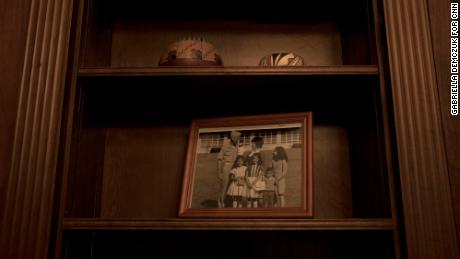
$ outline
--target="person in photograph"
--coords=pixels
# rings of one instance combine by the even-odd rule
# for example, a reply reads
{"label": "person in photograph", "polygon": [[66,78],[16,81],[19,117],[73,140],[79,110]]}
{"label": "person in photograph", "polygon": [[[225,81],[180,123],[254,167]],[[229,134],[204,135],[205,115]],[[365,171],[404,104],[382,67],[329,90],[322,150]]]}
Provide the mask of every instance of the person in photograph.
{"label": "person in photograph", "polygon": [[[264,142],[263,138],[258,136],[255,137],[251,139],[251,150],[246,156],[246,163],[245,161],[246,166],[249,166],[252,162],[252,157],[256,154],[260,154],[260,152],[263,146]],[[261,163],[262,165],[262,162]]]}
{"label": "person in photograph", "polygon": [[270,168],[266,170],[263,180],[265,183],[265,190],[262,191],[262,195],[263,205],[264,208],[273,208],[275,204],[277,195],[277,181],[271,168]]}
{"label": "person in photograph", "polygon": [[274,149],[273,154],[272,165],[272,169],[277,182],[277,197],[278,195],[277,203],[278,207],[285,207],[285,202],[286,204],[285,197],[286,181],[286,177],[288,170],[288,159],[286,151],[283,147],[279,146]]}
{"label": "person in photograph", "polygon": [[257,190],[255,185],[257,181],[263,181],[263,171],[261,155],[258,153],[254,153],[251,157],[247,170],[246,176],[246,180],[248,188],[247,204],[247,208],[257,208],[259,199],[261,199],[260,191]]}
{"label": "person in photograph", "polygon": [[224,203],[227,192],[227,188],[229,183],[230,170],[231,170],[234,163],[238,154],[238,149],[239,141],[241,133],[237,131],[231,131],[228,139],[224,139],[224,142],[217,159],[218,173],[218,177],[220,184],[220,190],[218,198],[218,208],[225,208],[225,203]]}
{"label": "person in photograph", "polygon": [[233,208],[242,208],[244,200],[247,194],[247,189],[246,176],[247,168],[244,164],[244,156],[237,156],[234,164],[230,172],[230,184],[227,191],[227,195],[231,197],[233,202],[232,205]]}

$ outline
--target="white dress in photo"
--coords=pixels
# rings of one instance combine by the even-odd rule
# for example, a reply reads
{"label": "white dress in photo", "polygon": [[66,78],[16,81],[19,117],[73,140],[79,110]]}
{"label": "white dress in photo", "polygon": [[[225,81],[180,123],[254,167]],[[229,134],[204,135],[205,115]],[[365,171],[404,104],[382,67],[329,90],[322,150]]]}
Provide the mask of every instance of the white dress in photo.
{"label": "white dress in photo", "polygon": [[246,196],[247,188],[246,181],[245,176],[246,178],[246,173],[247,167],[245,166],[239,166],[241,167],[233,168],[230,172],[230,176],[234,176],[233,180],[228,188],[227,193],[227,195],[232,196]]}

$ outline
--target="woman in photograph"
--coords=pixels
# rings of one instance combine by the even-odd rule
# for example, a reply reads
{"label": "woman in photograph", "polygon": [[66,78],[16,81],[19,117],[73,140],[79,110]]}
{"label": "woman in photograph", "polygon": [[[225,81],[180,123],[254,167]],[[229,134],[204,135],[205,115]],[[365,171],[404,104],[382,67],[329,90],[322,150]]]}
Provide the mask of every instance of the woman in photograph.
{"label": "woman in photograph", "polygon": [[288,167],[288,159],[286,151],[283,147],[279,146],[273,151],[272,168],[275,177],[277,181],[277,193],[278,197],[277,201],[278,207],[285,207],[285,195],[284,197],[286,186],[286,178]]}
{"label": "woman in photograph", "polygon": [[[260,154],[260,152],[264,143],[264,141],[262,137],[257,136],[251,139],[251,151],[246,155],[246,159],[245,163],[247,167],[248,166],[252,163],[252,157],[256,154]],[[262,165],[262,162],[261,163]]]}
{"label": "woman in photograph", "polygon": [[225,208],[225,199],[227,192],[227,188],[229,184],[230,171],[235,161],[238,154],[238,149],[239,141],[241,133],[237,131],[231,131],[230,134],[229,139],[225,139],[217,159],[218,173],[218,177],[220,184],[220,190],[218,198],[218,208]]}
{"label": "woman in photograph", "polygon": [[263,180],[263,172],[261,155],[258,153],[254,153],[251,157],[250,163],[247,169],[246,180],[248,188],[247,204],[247,208],[257,208],[259,204],[258,203],[261,198],[260,192],[257,188],[256,183]]}
{"label": "woman in photograph", "polygon": [[236,160],[230,172],[230,184],[228,188],[227,193],[232,199],[233,203],[232,202],[233,208],[242,208],[244,200],[247,194],[247,189],[246,176],[247,168],[244,164],[244,156],[237,156]]}

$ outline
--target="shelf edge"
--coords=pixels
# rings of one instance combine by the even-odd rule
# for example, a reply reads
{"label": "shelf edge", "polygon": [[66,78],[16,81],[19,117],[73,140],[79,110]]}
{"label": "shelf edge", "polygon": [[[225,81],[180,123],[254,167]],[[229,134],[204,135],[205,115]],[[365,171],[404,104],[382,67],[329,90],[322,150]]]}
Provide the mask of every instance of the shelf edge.
{"label": "shelf edge", "polygon": [[360,220],[356,219],[344,220],[198,220],[178,219],[138,220],[116,220],[94,219],[64,219],[63,224],[63,230],[136,230],[140,229],[153,230],[393,230],[397,225],[390,219],[380,219]]}
{"label": "shelf edge", "polygon": [[116,68],[80,68],[78,74],[79,77],[97,77],[120,76],[199,76],[240,75],[378,75],[379,71],[377,65],[371,65],[355,66],[348,65],[344,66],[322,66],[300,67],[216,67],[170,67]]}

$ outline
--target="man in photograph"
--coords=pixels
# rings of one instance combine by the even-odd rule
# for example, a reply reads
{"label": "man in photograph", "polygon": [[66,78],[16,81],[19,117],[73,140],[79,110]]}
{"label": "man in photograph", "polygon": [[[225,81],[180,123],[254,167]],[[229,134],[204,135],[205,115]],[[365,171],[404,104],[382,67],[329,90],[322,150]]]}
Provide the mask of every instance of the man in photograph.
{"label": "man in photograph", "polygon": [[218,177],[220,182],[220,191],[218,199],[218,208],[225,208],[225,203],[224,203],[226,195],[228,185],[229,181],[229,175],[236,158],[238,154],[238,149],[239,141],[241,133],[237,131],[231,131],[229,139],[225,139],[223,145],[217,158],[218,173]]}

